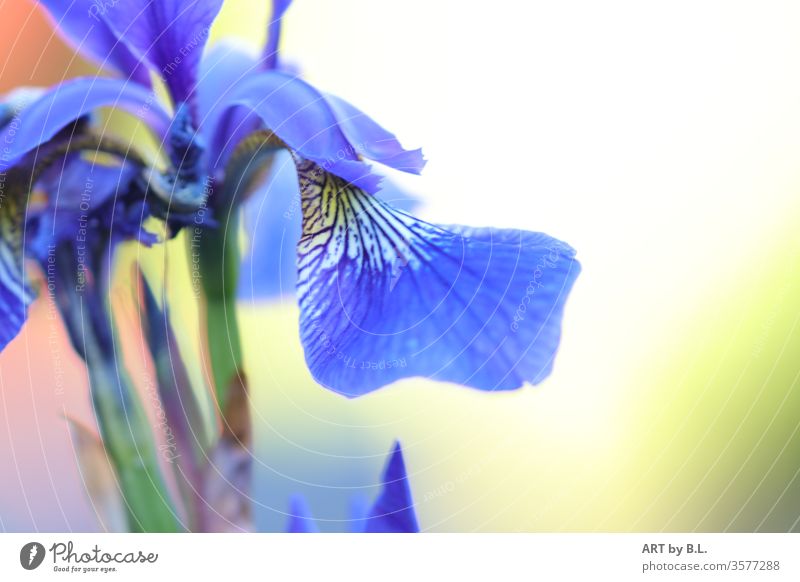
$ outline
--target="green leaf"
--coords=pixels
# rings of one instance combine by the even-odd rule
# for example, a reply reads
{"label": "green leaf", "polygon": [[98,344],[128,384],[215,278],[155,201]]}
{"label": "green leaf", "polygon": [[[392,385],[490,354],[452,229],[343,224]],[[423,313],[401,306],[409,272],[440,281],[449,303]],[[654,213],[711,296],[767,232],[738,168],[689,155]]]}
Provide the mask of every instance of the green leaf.
{"label": "green leaf", "polygon": [[206,425],[196,393],[191,384],[187,370],[181,357],[166,305],[161,309],[148,283],[138,270],[137,278],[144,295],[140,303],[140,315],[149,351],[154,364],[159,394],[163,410],[165,425],[165,452],[169,452],[169,459],[187,516],[189,529],[196,532],[208,530],[204,521],[206,501],[202,498],[203,486],[203,468],[206,464],[207,450],[212,447],[211,436],[206,434]]}
{"label": "green leaf", "polygon": [[[209,227],[196,230],[199,236],[191,238],[189,251],[192,265],[198,264],[205,302],[204,314],[208,355],[212,369],[218,406],[222,412],[228,401],[228,388],[235,383],[244,383],[241,341],[236,311],[237,290],[241,257],[239,243],[240,205],[266,177],[271,170],[275,157],[275,152],[282,146],[270,131],[256,131],[242,141],[233,152],[225,170],[225,180],[212,194],[214,216],[218,223],[217,227]],[[200,255],[195,258],[195,251]]]}
{"label": "green leaf", "polygon": [[183,530],[161,474],[153,434],[143,407],[125,370],[119,369],[113,363],[98,361],[89,349],[87,360],[93,405],[103,442],[113,464],[127,508],[130,530],[144,532],[174,532]]}
{"label": "green leaf", "polygon": [[123,532],[127,530],[128,516],[125,504],[120,492],[115,474],[109,460],[108,454],[101,440],[97,434],[79,422],[71,418],[67,418],[74,449],[80,470],[81,478],[93,509],[103,530],[107,532]]}
{"label": "green leaf", "polygon": [[56,297],[73,345],[86,364],[93,407],[102,440],[116,474],[126,508],[130,530],[145,532],[174,532],[183,530],[162,476],[153,431],[133,383],[125,370],[119,342],[113,323],[108,290],[100,288],[107,280],[108,266],[91,277],[82,278],[81,271],[75,267],[75,257],[71,248],[62,248],[56,264],[63,278]]}

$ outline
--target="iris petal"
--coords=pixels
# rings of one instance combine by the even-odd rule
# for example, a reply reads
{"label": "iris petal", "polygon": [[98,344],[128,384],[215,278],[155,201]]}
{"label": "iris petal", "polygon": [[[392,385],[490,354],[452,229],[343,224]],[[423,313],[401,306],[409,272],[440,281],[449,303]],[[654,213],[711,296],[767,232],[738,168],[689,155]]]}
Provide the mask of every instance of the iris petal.
{"label": "iris petal", "polygon": [[286,528],[286,533],[317,533],[319,529],[311,516],[309,508],[305,498],[299,495],[292,495],[290,502],[289,518]]}
{"label": "iris petal", "polygon": [[[250,301],[267,300],[295,293],[297,277],[296,264],[296,248],[302,228],[297,175],[289,152],[278,152],[271,172],[264,186],[244,204],[244,224],[250,237],[249,253],[245,256],[240,272],[239,299]],[[419,200],[385,177],[376,196],[401,210],[411,211],[418,206]]]}
{"label": "iris petal", "polygon": [[365,533],[412,533],[419,532],[419,527],[414,509],[412,497],[400,444],[396,442],[383,474],[383,487],[369,514],[366,524]]}
{"label": "iris petal", "polygon": [[[395,142],[388,145],[378,141],[392,135],[364,116],[345,117],[344,125],[330,106],[330,98],[300,79],[279,71],[268,71],[251,77],[239,87],[230,103],[231,111],[238,107],[245,107],[256,113],[267,127],[292,149],[304,158],[315,162],[327,170],[366,191],[373,193],[379,190],[380,176],[372,171],[371,166],[361,160],[361,156],[378,155],[377,161],[403,171],[415,171],[420,164],[412,161],[419,157],[417,152],[406,152]],[[344,132],[345,126],[350,134],[364,140],[353,144]]]}
{"label": "iris petal", "polygon": [[310,372],[319,383],[341,394],[354,398],[405,377],[423,376],[486,390],[507,390],[542,381],[550,372],[559,341],[563,306],[580,269],[573,248],[545,234],[514,230],[484,229],[431,225],[400,212],[309,162],[298,162],[302,195],[303,233],[298,248],[298,292],[301,315],[301,338]]}
{"label": "iris petal", "polygon": [[386,130],[364,113],[349,103],[338,97],[327,94],[324,97],[339,123],[342,131],[350,142],[356,146],[358,152],[365,157],[401,171],[417,174],[421,173],[426,163],[423,157],[421,149],[411,150],[405,150],[401,145],[394,134]]}
{"label": "iris petal", "polygon": [[281,20],[284,14],[291,4],[291,0],[273,0],[272,7],[271,21],[268,27],[267,37],[267,41],[264,48],[262,61],[265,69],[275,69],[278,65],[278,53],[281,29]]}
{"label": "iris petal", "polygon": [[116,107],[126,109],[147,121],[149,126],[162,137],[170,123],[170,118],[158,104],[153,102],[152,94],[140,85],[112,79],[92,78],[82,78],[65,82],[52,88],[24,109],[0,131],[0,140],[6,147],[0,161],[0,173],[13,165],[23,156],[48,141],[67,125],[101,107]]}
{"label": "iris petal", "polygon": [[17,336],[27,317],[27,309],[31,299],[31,294],[26,284],[23,272],[22,255],[22,210],[19,206],[19,200],[9,197],[0,200],[0,232],[2,237],[0,241],[0,323],[0,351]]}
{"label": "iris petal", "polygon": [[209,34],[209,30],[222,5],[222,0],[126,0],[106,9],[102,16],[120,40],[126,43],[132,52],[154,69],[165,80],[176,103],[186,102],[195,85],[197,70]]}
{"label": "iris petal", "polygon": [[119,40],[102,17],[104,13],[113,8],[105,6],[96,0],[40,0],[50,14],[57,30],[70,44],[88,58],[102,67],[114,69],[129,79],[145,86],[150,86],[150,79],[148,71],[132,53],[124,43]]}
{"label": "iris petal", "polygon": [[209,145],[208,157],[211,167],[223,166],[226,160],[221,154],[227,144],[236,144],[248,133],[252,130],[252,125],[243,123],[248,111],[232,112],[225,119],[226,123],[220,125],[220,120],[235,89],[251,74],[259,70],[255,57],[237,44],[220,41],[210,48],[200,65],[200,73],[197,83],[198,110],[200,130]]}
{"label": "iris petal", "polygon": [[90,229],[94,232],[108,232],[115,239],[137,238],[146,244],[154,242],[142,230],[144,221],[148,215],[143,213],[128,216],[121,201],[139,170],[134,164],[107,164],[74,154],[63,163],[58,163],[42,176],[37,188],[46,194],[46,205],[41,208],[32,203],[28,209],[28,238],[25,251],[44,265],[50,247],[64,241],[76,241],[83,230]]}

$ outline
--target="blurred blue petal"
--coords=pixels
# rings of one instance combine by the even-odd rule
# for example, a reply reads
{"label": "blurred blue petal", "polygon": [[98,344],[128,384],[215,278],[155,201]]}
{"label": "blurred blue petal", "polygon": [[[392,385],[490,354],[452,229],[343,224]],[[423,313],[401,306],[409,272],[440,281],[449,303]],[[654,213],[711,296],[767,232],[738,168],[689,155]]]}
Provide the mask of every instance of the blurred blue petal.
{"label": "blurred blue petal", "polygon": [[301,180],[310,183],[303,193],[303,234],[298,247],[298,291],[301,314],[301,338],[310,372],[320,384],[349,397],[362,395],[404,377],[423,376],[486,390],[507,390],[542,381],[550,372],[559,341],[563,306],[580,269],[573,248],[545,234],[522,231],[433,225],[411,217],[329,175],[315,177],[316,168],[311,164],[300,167]]}
{"label": "blurred blue petal", "polygon": [[163,135],[170,122],[169,116],[152,99],[148,90],[140,85],[112,79],[92,78],[82,78],[65,82],[48,90],[38,99],[20,111],[17,118],[6,124],[0,133],[0,142],[5,145],[4,155],[0,159],[0,173],[19,161],[24,155],[50,140],[65,126],[101,107],[114,107],[128,110],[146,121],[158,136]]}
{"label": "blurred blue petal", "polygon": [[[399,442],[395,442],[392,451],[381,476],[381,488],[377,498],[370,506],[362,496],[353,497],[350,512],[350,531],[354,533],[417,533],[419,529],[401,447]],[[289,518],[286,528],[287,533],[315,533],[319,531],[312,517],[305,498],[300,495],[292,495],[290,502]]]}
{"label": "blurred blue petal", "polygon": [[200,72],[197,84],[197,90],[200,131],[209,145],[208,156],[208,163],[211,168],[224,166],[226,159],[221,154],[226,147],[235,147],[253,128],[253,124],[243,122],[248,115],[257,120],[248,110],[230,111],[221,125],[220,120],[228,105],[228,101],[240,84],[250,75],[259,71],[255,57],[239,44],[222,41],[215,44],[207,53],[200,64]]}
{"label": "blurred blue petal", "polygon": [[[82,205],[86,211],[101,206],[113,195],[126,193],[130,184],[141,170],[134,164],[115,159],[94,157],[90,154],[70,154],[44,172],[39,179],[40,188],[46,194],[48,207],[58,210],[79,211]],[[36,213],[36,206],[33,202],[29,207],[29,214]]]}
{"label": "blurred blue petal", "polygon": [[[259,301],[295,294],[297,275],[296,259],[297,247],[302,227],[299,190],[295,168],[289,153],[283,151],[275,154],[276,158],[266,184],[243,205],[244,215],[244,226],[250,238],[248,251],[245,255],[240,273],[239,298],[245,301]],[[412,212],[419,204],[419,199],[402,189],[389,179],[385,177],[376,196],[401,210]]]}
{"label": "blurred blue petal", "polygon": [[348,531],[351,533],[364,533],[366,529],[367,521],[372,505],[366,496],[360,494],[351,496],[349,508],[349,524]]}
{"label": "blurred blue petal", "polygon": [[238,291],[240,299],[250,301],[273,298],[294,293],[296,280],[296,247],[301,228],[301,215],[296,172],[289,152],[276,152],[271,172],[264,186],[243,205],[244,226],[250,237],[249,250],[244,257],[240,272]]}
{"label": "blurred blue petal", "polygon": [[135,239],[148,246],[157,241],[156,236],[144,230],[144,222],[150,215],[147,205],[141,200],[130,200],[128,194],[132,183],[140,171],[136,166],[126,163],[106,164],[85,159],[79,155],[74,154],[55,166],[40,179],[37,189],[44,191],[47,199],[43,208],[31,203],[27,219],[28,229],[26,247],[27,254],[45,265],[52,246],[65,242],[85,241],[88,246],[100,238],[95,233],[106,232],[112,242]]}
{"label": "blurred blue petal", "polygon": [[199,64],[209,34],[209,30],[221,7],[223,0],[124,0],[113,4],[100,15],[108,24],[120,40],[128,45],[131,51],[150,66],[164,79],[176,104],[187,101],[194,88]]}
{"label": "blurred blue petal", "polygon": [[23,262],[21,246],[21,217],[15,217],[16,210],[10,209],[10,204],[6,203],[0,209],[0,226],[2,230],[2,241],[0,241],[0,352],[17,336],[27,317],[27,310],[32,298],[31,293],[26,284],[23,272]]}
{"label": "blurred blue petal", "polygon": [[382,479],[383,484],[382,491],[370,510],[365,529],[365,533],[415,533],[420,531],[416,516],[400,443],[396,442],[383,474]]}
{"label": "blurred blue petal", "polygon": [[267,33],[267,40],[264,47],[262,61],[264,68],[269,69],[274,69],[278,67],[278,56],[281,28],[281,20],[284,14],[291,4],[291,0],[273,0],[271,18]]}
{"label": "blurred blue petal", "polygon": [[57,30],[76,50],[103,68],[109,68],[118,72],[127,79],[145,86],[150,86],[149,72],[112,31],[101,15],[114,8],[96,0],[38,0],[46,7]]}
{"label": "blurred blue petal", "polygon": [[297,495],[293,495],[290,500],[289,517],[286,528],[286,533],[318,533],[318,528],[311,516],[309,507],[304,497]]}

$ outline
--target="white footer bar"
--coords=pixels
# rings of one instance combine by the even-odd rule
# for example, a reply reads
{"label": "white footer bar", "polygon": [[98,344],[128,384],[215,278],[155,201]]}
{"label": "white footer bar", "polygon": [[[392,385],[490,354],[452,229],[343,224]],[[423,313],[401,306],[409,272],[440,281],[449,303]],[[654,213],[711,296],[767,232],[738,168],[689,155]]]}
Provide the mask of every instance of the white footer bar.
{"label": "white footer bar", "polygon": [[800,534],[423,534],[419,535],[283,534],[5,534],[0,535],[0,580],[170,580],[188,582],[187,575],[202,580],[349,580],[403,581],[432,580],[530,581],[587,580],[685,580],[800,581]]}

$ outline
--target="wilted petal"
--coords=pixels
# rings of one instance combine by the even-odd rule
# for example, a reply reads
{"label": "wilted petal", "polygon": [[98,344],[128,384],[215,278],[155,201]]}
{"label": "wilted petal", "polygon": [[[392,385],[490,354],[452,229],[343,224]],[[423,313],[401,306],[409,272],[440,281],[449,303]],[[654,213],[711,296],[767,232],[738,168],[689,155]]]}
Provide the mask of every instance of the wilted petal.
{"label": "wilted petal", "polygon": [[369,513],[365,529],[365,533],[417,533],[419,529],[401,448],[400,443],[396,442],[383,474],[382,479],[383,485],[382,490]]}
{"label": "wilted petal", "polygon": [[573,249],[548,235],[516,230],[482,229],[431,225],[400,212],[307,162],[299,162],[303,215],[303,235],[298,246],[298,291],[301,314],[301,338],[309,368],[318,383],[349,397],[361,395],[404,377],[423,376],[486,390],[506,390],[540,382],[549,374],[558,344],[564,303],[580,269]]}
{"label": "wilted petal", "polygon": [[97,0],[38,0],[46,7],[57,30],[76,50],[103,68],[109,68],[120,73],[129,80],[150,87],[150,79],[148,71],[132,53],[124,43],[119,40],[105,21],[103,15],[114,7]]}
{"label": "wilted petal", "polygon": [[115,3],[101,14],[119,39],[126,43],[132,52],[148,64],[165,80],[176,103],[185,102],[194,88],[199,63],[209,34],[209,30],[221,7],[223,0],[126,0]]}
{"label": "wilted petal", "polygon": [[152,94],[142,86],[113,79],[91,78],[82,78],[68,81],[54,87],[19,112],[0,132],[0,142],[5,145],[4,155],[0,159],[0,173],[14,165],[27,153],[52,139],[61,129],[101,107],[111,107],[124,109],[145,120],[158,136],[163,136],[170,122],[169,116],[154,100]]}

